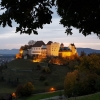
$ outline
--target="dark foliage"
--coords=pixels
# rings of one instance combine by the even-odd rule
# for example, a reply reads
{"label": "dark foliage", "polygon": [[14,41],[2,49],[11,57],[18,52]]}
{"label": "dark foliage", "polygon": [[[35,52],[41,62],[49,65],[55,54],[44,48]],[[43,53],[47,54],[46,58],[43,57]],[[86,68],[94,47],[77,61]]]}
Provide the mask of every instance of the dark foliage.
{"label": "dark foliage", "polygon": [[[99,91],[100,93],[100,59],[99,61],[100,57],[100,54],[92,53],[94,54],[80,56],[79,61],[78,59],[78,63],[75,67],[73,66],[74,69],[72,71],[67,73],[64,84],[65,95],[69,97],[74,96],[85,95],[97,92]],[[72,60],[71,63],[73,63]],[[72,69],[70,66],[69,69],[71,68]]]}
{"label": "dark foliage", "polygon": [[29,82],[24,85],[19,85],[16,90],[16,92],[17,96],[21,97],[25,97],[26,95],[26,97],[32,95],[33,91],[34,91],[34,87],[32,83],[30,82]]}
{"label": "dark foliage", "polygon": [[100,1],[98,0],[87,0],[89,1],[83,0],[66,0],[60,1],[62,0],[57,0],[57,4],[58,8],[57,11],[58,13],[61,17],[60,23],[63,24],[64,27],[66,27],[66,33],[68,34],[72,34],[71,29],[72,31],[71,26],[72,26],[80,30],[79,31],[79,32],[86,36],[92,33],[92,32],[98,34],[96,35],[100,36],[100,25],[99,27],[100,21]]}
{"label": "dark foliage", "polygon": [[52,16],[50,15],[54,13],[50,10],[54,4],[54,0],[12,0],[14,1],[10,0],[1,0],[1,8],[2,10],[5,9],[5,12],[1,15],[0,16],[0,24],[3,26],[1,27],[5,27],[7,25],[11,27],[12,27],[12,21],[15,20],[15,22],[20,26],[16,27],[16,32],[31,34],[33,32],[34,34],[38,34],[36,30],[37,28],[41,28],[42,29],[44,24],[50,24],[51,22]]}
{"label": "dark foliage", "polygon": [[51,10],[53,6],[56,6],[57,8],[57,12],[58,14],[61,18],[60,23],[63,24],[64,27],[66,27],[66,33],[68,34],[72,34],[72,27],[79,29],[79,32],[86,36],[92,33],[93,33],[99,36],[100,38],[100,1],[98,0],[87,0],[89,1],[83,0],[46,0],[1,0],[0,7],[1,5],[1,9],[0,10],[4,10],[4,11],[0,16],[0,24],[3,28],[4,27],[8,25],[8,26],[12,27],[12,23],[13,19],[18,25],[16,27],[16,32],[20,32],[22,35],[22,33],[31,34],[31,33],[38,34],[37,29],[40,28],[42,29],[44,24],[49,24],[53,21],[51,21],[53,12]]}

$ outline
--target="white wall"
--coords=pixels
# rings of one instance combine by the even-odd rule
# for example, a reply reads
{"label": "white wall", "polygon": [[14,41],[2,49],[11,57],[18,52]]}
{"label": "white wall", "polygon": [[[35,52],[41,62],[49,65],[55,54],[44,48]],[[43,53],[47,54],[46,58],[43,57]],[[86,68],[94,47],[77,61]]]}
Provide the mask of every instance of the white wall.
{"label": "white wall", "polygon": [[41,55],[41,47],[32,47],[31,50],[31,54],[34,55]]}

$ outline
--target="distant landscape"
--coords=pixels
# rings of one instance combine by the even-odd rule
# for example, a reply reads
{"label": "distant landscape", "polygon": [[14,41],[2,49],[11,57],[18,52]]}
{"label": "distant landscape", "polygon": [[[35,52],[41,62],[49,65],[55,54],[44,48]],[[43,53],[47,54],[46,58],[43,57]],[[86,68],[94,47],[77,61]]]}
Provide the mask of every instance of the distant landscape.
{"label": "distant landscape", "polygon": [[[81,51],[83,51],[87,54],[92,53],[100,53],[100,50],[97,50],[89,48],[77,48],[78,53],[80,56]],[[10,55],[14,54],[14,55],[18,53],[19,51],[19,49],[10,49],[12,50],[6,49],[0,49],[0,54],[5,54],[9,55],[12,54]]]}
{"label": "distant landscape", "polygon": [[9,54],[7,55],[14,54],[14,55],[17,54],[19,51],[19,49],[10,49],[12,50],[6,49],[0,49],[0,53],[1,55],[4,54]]}

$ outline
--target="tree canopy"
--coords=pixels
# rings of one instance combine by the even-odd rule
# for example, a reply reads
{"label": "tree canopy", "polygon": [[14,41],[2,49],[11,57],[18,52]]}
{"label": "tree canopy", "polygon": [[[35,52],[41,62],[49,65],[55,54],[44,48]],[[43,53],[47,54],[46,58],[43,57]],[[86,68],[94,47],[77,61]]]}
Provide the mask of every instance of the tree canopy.
{"label": "tree canopy", "polygon": [[76,28],[80,30],[78,31],[83,33],[82,34],[86,36],[92,33],[92,32],[97,34],[99,37],[100,31],[100,25],[99,27],[100,23],[100,0],[66,0],[60,1],[62,0],[57,0],[58,9],[57,11],[58,13],[61,17],[60,23],[64,25],[63,26],[67,28],[66,32],[69,34],[68,29],[70,30],[71,26],[75,27]]}
{"label": "tree canopy", "polygon": [[4,13],[0,15],[0,26],[1,24],[4,28],[7,25],[11,27],[12,27],[12,21],[15,20],[15,22],[20,26],[16,27],[16,32],[25,33],[31,34],[33,32],[34,34],[38,34],[37,33],[36,29],[39,28],[43,28],[43,25],[46,24],[50,24],[51,22],[52,16],[50,16],[54,13],[51,10],[51,9],[54,4],[54,0],[1,0],[1,9],[6,11]]}
{"label": "tree canopy", "polygon": [[16,32],[31,34],[33,32],[34,34],[38,34],[37,29],[39,28],[43,28],[43,25],[46,24],[50,24],[52,19],[52,14],[53,14],[52,10],[51,10],[53,6],[56,6],[58,15],[61,17],[60,24],[62,24],[65,28],[66,26],[66,33],[68,34],[72,34],[72,27],[79,29],[79,32],[86,36],[92,33],[97,34],[95,35],[100,36],[100,0],[63,0],[1,0],[0,7],[1,5],[1,10],[5,11],[0,15],[0,24],[3,28],[4,27],[7,25],[11,27],[12,27],[12,23],[13,19],[19,26],[16,26]]}

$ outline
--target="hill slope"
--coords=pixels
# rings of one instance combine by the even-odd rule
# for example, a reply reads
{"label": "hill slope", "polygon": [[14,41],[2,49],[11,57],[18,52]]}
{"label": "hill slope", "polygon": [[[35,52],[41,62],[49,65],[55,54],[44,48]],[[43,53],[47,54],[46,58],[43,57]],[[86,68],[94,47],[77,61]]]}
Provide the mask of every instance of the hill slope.
{"label": "hill slope", "polygon": [[[44,66],[47,66],[47,63],[40,63],[41,69],[37,69],[37,64],[39,63],[34,63],[29,60],[19,59],[15,59],[17,60],[14,60],[10,62],[9,63],[7,69],[3,70],[4,75],[3,73],[3,75],[4,79],[8,82],[10,80],[12,82],[17,80],[17,78],[19,79],[19,83],[22,84],[26,83],[27,82],[32,82],[34,85],[37,92],[49,91],[48,90],[49,88],[53,86],[57,88],[58,89],[59,89],[63,88],[63,84],[65,77],[65,76],[69,70],[68,69],[66,66],[52,65],[49,66],[50,68],[51,73],[46,73],[42,71],[44,70],[42,70]],[[40,81],[41,74],[44,78],[45,76],[45,78],[47,80],[43,81]],[[48,86],[45,86],[45,81],[47,82],[48,84]]]}
{"label": "hill slope", "polygon": [[16,59],[8,63],[8,67],[11,69],[31,69],[38,64],[36,63],[31,62],[33,61],[22,59]]}

